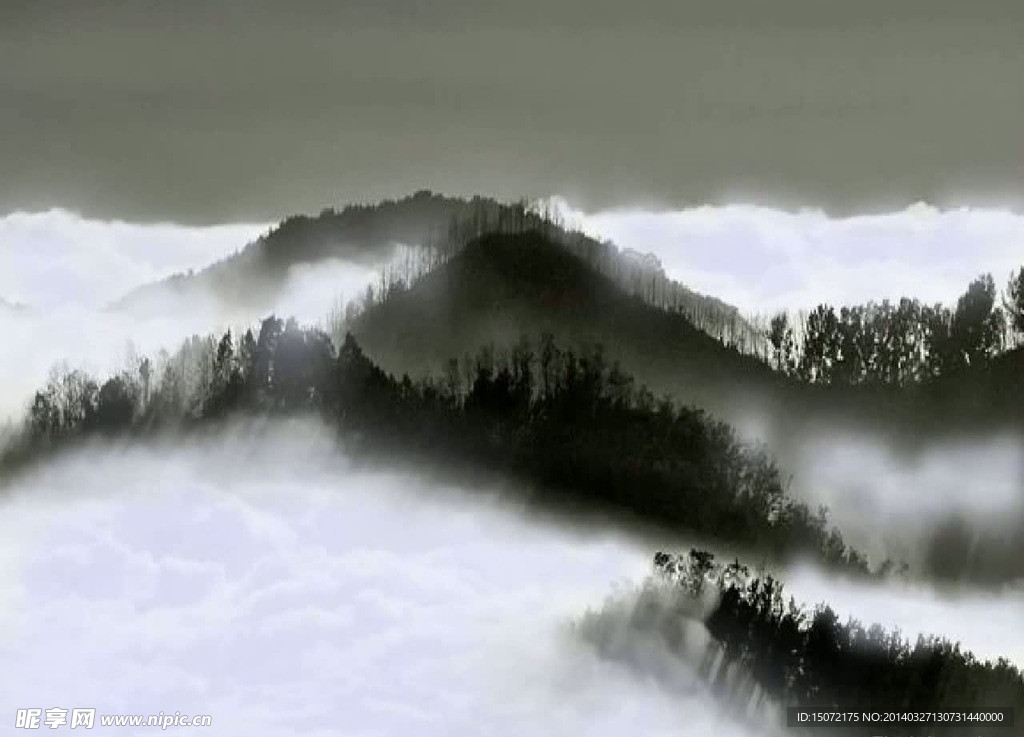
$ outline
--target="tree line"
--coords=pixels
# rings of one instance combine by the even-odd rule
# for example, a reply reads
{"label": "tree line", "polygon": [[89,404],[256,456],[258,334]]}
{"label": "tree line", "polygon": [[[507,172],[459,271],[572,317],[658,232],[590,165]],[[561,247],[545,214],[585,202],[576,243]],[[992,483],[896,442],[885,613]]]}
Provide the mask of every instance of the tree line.
{"label": "tree line", "polygon": [[549,334],[532,341],[524,338],[506,352],[485,345],[475,356],[449,360],[444,373],[415,380],[388,375],[368,358],[350,334],[337,351],[326,333],[272,316],[262,321],[259,331],[188,339],[174,355],[165,355],[100,382],[80,370],[58,373],[34,395],[18,450],[23,455],[76,438],[193,424],[245,412],[318,412],[337,425],[354,448],[369,454],[398,449],[415,457],[503,472],[541,490],[544,503],[629,515],[631,519],[748,546],[778,557],[809,553],[825,563],[859,575],[871,573],[866,557],[844,542],[823,508],[814,511],[788,494],[777,467],[764,448],[741,443],[733,429],[698,409],[678,405],[667,397],[658,397],[605,357],[600,346],[585,350],[562,349]]}
{"label": "tree line", "polygon": [[822,303],[808,313],[792,317],[783,311],[772,317],[765,331],[770,347],[773,368],[804,381],[825,384],[878,384],[903,386],[987,365],[994,357],[1024,337],[1024,268],[1012,273],[1001,301],[993,277],[987,273],[972,281],[953,308],[939,304],[929,305],[914,299],[839,307]]}

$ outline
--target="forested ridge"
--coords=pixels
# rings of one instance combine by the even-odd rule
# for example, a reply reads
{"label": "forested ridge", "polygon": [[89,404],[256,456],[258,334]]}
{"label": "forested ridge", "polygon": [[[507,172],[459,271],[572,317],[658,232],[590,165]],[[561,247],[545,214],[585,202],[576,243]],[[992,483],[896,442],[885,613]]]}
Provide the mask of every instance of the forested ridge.
{"label": "forested ridge", "polygon": [[[695,666],[717,696],[749,713],[768,703],[783,707],[798,706],[840,711],[948,711],[983,708],[1024,708],[1024,675],[1006,659],[984,661],[942,636],[920,635],[912,643],[899,631],[850,619],[845,622],[826,604],[809,607],[786,595],[783,582],[768,574],[755,574],[737,559],[722,564],[709,552],[692,548],[687,555],[661,552],[654,555],[654,576],[626,609],[612,605],[584,617],[578,625],[583,635],[604,651],[613,652],[623,627],[662,637],[663,646],[681,654],[687,652],[685,621],[696,618],[703,623],[712,640]],[[945,731],[943,726],[927,726],[927,734],[963,734],[963,723]],[[921,734],[921,724],[903,729],[886,729],[886,734]],[[867,734],[861,726],[845,733],[832,724],[822,734]],[[711,601],[710,609],[700,603]]]}
{"label": "forested ridge", "polygon": [[[680,391],[683,383],[696,390],[718,378],[743,379],[743,388],[779,404],[852,415],[869,406],[868,415],[883,415],[898,421],[915,418],[933,426],[935,411],[954,413],[963,421],[1006,420],[1016,422],[1024,417],[1024,401],[1006,402],[1006,396],[1024,397],[1024,351],[1015,347],[1024,331],[1024,268],[1014,274],[1001,292],[989,274],[972,281],[955,306],[924,304],[913,298],[848,306],[819,305],[814,310],[746,317],[716,298],[698,294],[668,277],[655,257],[620,249],[574,229],[543,204],[501,203],[486,197],[458,198],[422,191],[408,197],[289,217],[239,252],[207,268],[135,290],[117,303],[116,308],[143,312],[168,309],[160,295],[168,292],[186,300],[203,296],[267,313],[292,266],[335,259],[377,267],[381,277],[369,292],[334,319],[353,331],[367,344],[387,337],[364,331],[352,319],[364,306],[380,305],[447,272],[463,251],[488,238],[492,245],[503,238],[541,239],[578,258],[586,267],[608,278],[610,287],[652,308],[644,315],[634,314],[633,331],[643,322],[664,322],[664,315],[683,320],[727,350],[710,365],[680,365],[703,375],[676,381],[671,365],[641,376],[650,385],[721,412],[725,408],[710,402],[717,389],[689,396]],[[670,350],[710,353],[700,342],[686,336],[664,343]],[[791,382],[777,382],[748,367],[747,358],[770,368]],[[419,372],[424,367],[395,365],[369,349],[389,370]],[[616,352],[619,335],[602,340],[611,354]],[[458,354],[474,350],[479,340],[449,350]],[[792,384],[830,388],[824,392],[798,390]],[[679,364],[678,356],[666,356],[654,362]],[[572,341],[574,336],[555,330],[561,341]],[[561,318],[556,304],[549,320]],[[630,365],[631,372],[641,375],[640,365]],[[454,319],[471,319],[455,311]]]}
{"label": "forested ridge", "polygon": [[405,453],[446,465],[469,464],[504,473],[538,488],[541,502],[624,513],[647,524],[746,546],[780,558],[805,553],[857,575],[870,573],[866,558],[845,543],[823,508],[813,512],[786,492],[778,468],[764,449],[743,444],[730,427],[698,409],[680,406],[668,397],[657,397],[607,358],[599,346],[585,352],[560,347],[548,333],[532,342],[524,338],[508,353],[486,345],[472,359],[450,360],[443,374],[417,379],[390,376],[373,363],[350,334],[337,351],[326,333],[269,316],[257,332],[192,339],[156,364],[144,358],[137,369],[100,381],[78,370],[58,374],[34,397],[20,441],[7,455],[8,464],[83,437],[137,433],[197,424],[245,413],[318,412],[339,427],[347,441],[362,454]]}
{"label": "forested ridge", "polygon": [[336,259],[380,268],[380,281],[373,289],[378,300],[400,282],[407,287],[419,278],[443,266],[468,244],[488,234],[540,233],[612,280],[619,288],[660,309],[685,315],[694,325],[723,342],[753,352],[767,345],[762,335],[744,320],[736,308],[713,297],[702,295],[669,278],[655,256],[618,249],[613,243],[592,238],[566,223],[546,204],[502,203],[488,197],[454,198],[423,190],[408,197],[371,204],[350,204],[341,209],[327,208],[315,216],[295,215],[284,219],[263,236],[232,255],[200,271],[173,275],[165,280],[138,288],[115,303],[117,309],[143,311],[162,304],[159,297],[164,290],[182,297],[200,294],[212,295],[222,302],[253,307],[264,304],[282,287],[290,267]]}
{"label": "forested ridge", "polygon": [[409,284],[398,279],[350,312],[337,336],[349,329],[374,359],[390,372],[417,374],[441,370],[449,356],[461,356],[488,342],[510,348],[522,333],[552,332],[564,345],[603,344],[610,358],[620,360],[637,379],[684,402],[710,407],[716,397],[763,385],[777,387],[793,381],[774,374],[764,363],[710,337],[681,313],[658,308],[621,288],[614,280],[538,230],[519,234],[489,234],[473,241],[443,264]]}

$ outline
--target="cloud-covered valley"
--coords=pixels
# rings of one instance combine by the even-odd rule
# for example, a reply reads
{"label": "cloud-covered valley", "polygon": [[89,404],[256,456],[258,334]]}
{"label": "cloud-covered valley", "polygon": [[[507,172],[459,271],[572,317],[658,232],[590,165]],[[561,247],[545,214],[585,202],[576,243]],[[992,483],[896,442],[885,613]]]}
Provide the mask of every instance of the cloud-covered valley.
{"label": "cloud-covered valley", "polygon": [[[172,444],[91,445],[21,476],[0,499],[0,591],[4,591],[0,659],[19,666],[0,673],[0,712],[35,706],[89,706],[104,712],[212,714],[216,733],[257,735],[546,734],[619,735],[639,728],[646,735],[746,734],[699,690],[683,693],[652,685],[644,671],[599,656],[572,636],[569,623],[614,591],[617,582],[636,581],[648,574],[651,550],[646,542],[599,529],[568,531],[550,521],[526,516],[496,488],[468,488],[407,473],[357,467],[322,425],[296,421],[246,426]],[[987,656],[1024,657],[1018,622],[1024,610],[1020,593],[970,601],[946,598],[928,590],[846,587],[811,571],[793,572],[793,590],[800,598],[832,600],[839,612],[901,626],[906,636],[938,630]],[[972,625],[985,616],[987,628]]]}

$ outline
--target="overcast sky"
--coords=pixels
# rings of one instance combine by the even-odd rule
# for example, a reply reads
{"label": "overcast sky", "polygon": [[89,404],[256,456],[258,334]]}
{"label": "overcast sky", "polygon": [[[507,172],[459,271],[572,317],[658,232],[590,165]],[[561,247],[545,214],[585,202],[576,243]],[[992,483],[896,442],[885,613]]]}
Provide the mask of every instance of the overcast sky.
{"label": "overcast sky", "polygon": [[914,202],[1021,204],[1024,182],[1024,8],[1017,0],[868,2],[646,0],[610,3],[579,0],[527,0],[490,9],[475,0],[315,2],[100,2],[7,0],[0,8],[0,212],[66,207],[92,217],[191,223],[260,222],[334,203],[402,194],[423,186],[454,193],[484,192],[505,198],[559,194],[590,210],[639,204],[673,207],[729,202],[825,207],[830,213],[900,209]]}

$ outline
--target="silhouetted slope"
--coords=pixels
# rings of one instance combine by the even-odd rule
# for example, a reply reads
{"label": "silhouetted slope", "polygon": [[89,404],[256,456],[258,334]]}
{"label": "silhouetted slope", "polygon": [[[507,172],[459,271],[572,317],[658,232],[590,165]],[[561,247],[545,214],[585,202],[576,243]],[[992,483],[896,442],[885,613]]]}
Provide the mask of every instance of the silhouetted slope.
{"label": "silhouetted slope", "polygon": [[360,316],[351,328],[369,353],[390,372],[418,374],[424,371],[440,371],[448,358],[473,351],[481,344],[510,345],[524,334],[534,337],[547,331],[568,344],[602,344],[612,360],[620,359],[639,380],[663,391],[672,391],[679,399],[718,409],[725,394],[737,396],[748,386],[772,386],[787,382],[758,360],[726,347],[698,329],[684,316],[650,306],[638,297],[628,295],[611,280],[538,232],[513,235],[487,235],[469,245],[446,265],[420,280],[409,290],[398,290]]}
{"label": "silhouetted slope", "polygon": [[809,384],[776,372],[761,361],[722,344],[694,326],[684,315],[651,306],[539,232],[510,235],[489,234],[475,241],[448,262],[407,289],[398,288],[358,317],[351,328],[369,353],[389,371],[416,375],[424,371],[440,372],[448,358],[474,352],[480,344],[511,345],[524,334],[534,338],[547,331],[566,344],[603,344],[608,356],[654,390],[706,408],[742,427],[755,420],[762,434],[784,460],[803,438],[834,427],[859,428],[891,437],[894,442],[920,443],[927,437],[1021,421],[1024,404],[1024,351],[1013,351],[993,360],[989,366],[955,373],[915,386]]}
{"label": "silhouetted slope", "polygon": [[782,714],[780,707],[800,707],[858,714],[856,724],[809,724],[785,734],[818,735],[959,735],[985,732],[962,725],[937,720],[932,724],[909,723],[885,728],[864,726],[863,712],[903,710],[925,713],[956,710],[1024,707],[1024,675],[1007,659],[983,660],[942,635],[921,635],[910,641],[900,631],[849,618],[845,623],[826,602],[810,608],[787,595],[784,584],[767,572],[753,572],[736,558],[732,563],[717,562],[709,551],[692,549],[687,556],[660,552],[654,555],[655,575],[634,591],[613,595],[598,612],[591,610],[578,622],[576,631],[606,657],[636,663],[631,643],[656,641],[666,654],[697,665],[696,672],[728,707],[768,725]]}
{"label": "silhouetted slope", "polygon": [[1024,347],[1019,347],[993,357],[984,366],[963,368],[938,377],[920,386],[909,387],[908,393],[914,396],[919,403],[944,407],[951,413],[959,416],[986,417],[992,420],[1024,420]]}
{"label": "silhouetted slope", "polygon": [[298,215],[287,218],[265,235],[238,252],[200,271],[179,274],[135,290],[115,303],[117,309],[136,311],[164,304],[162,298],[167,295],[183,298],[214,297],[223,304],[239,307],[264,308],[283,285],[291,267],[334,259],[369,266],[383,264],[392,257],[398,244],[425,246],[446,238],[453,219],[472,219],[475,213],[495,211],[500,206],[496,201],[479,198],[467,201],[424,192],[399,200],[389,200],[373,205],[350,205],[340,211],[324,210],[317,216]]}
{"label": "silhouetted slope", "polygon": [[[764,341],[731,304],[693,291],[669,278],[655,256],[624,250],[569,229],[542,213],[531,210],[522,203],[506,204],[482,197],[459,199],[422,191],[411,196],[370,205],[349,205],[339,212],[328,208],[315,217],[299,215],[288,218],[267,234],[239,252],[199,272],[176,275],[134,291],[113,305],[118,309],[149,313],[164,311],[178,300],[211,301],[222,307],[259,311],[270,310],[292,267],[338,260],[368,266],[387,266],[391,272],[406,283],[457,253],[463,246],[488,232],[517,233],[536,229],[616,282],[628,293],[637,295],[653,306],[686,313],[697,326],[713,335],[753,350]],[[418,265],[393,263],[397,245],[419,247]]]}

